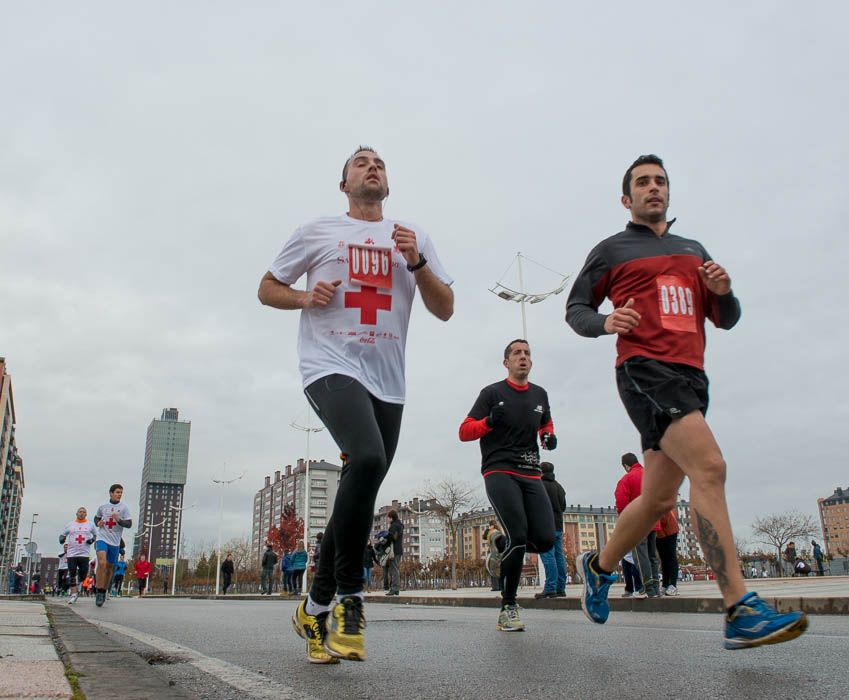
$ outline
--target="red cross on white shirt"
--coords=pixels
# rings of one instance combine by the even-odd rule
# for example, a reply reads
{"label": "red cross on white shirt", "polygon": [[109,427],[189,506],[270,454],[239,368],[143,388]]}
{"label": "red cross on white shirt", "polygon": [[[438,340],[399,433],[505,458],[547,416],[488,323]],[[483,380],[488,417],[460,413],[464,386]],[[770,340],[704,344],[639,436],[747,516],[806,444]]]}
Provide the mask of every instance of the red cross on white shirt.
{"label": "red cross on white shirt", "polygon": [[361,309],[360,323],[366,325],[377,325],[377,314],[378,310],[391,310],[392,298],[390,294],[380,294],[375,286],[362,286],[361,291],[357,292],[345,292],[344,299],[344,304],[346,308],[357,308]]}
{"label": "red cross on white shirt", "polygon": [[117,523],[117,522],[113,520],[113,516],[110,515],[110,519],[108,521],[104,521],[104,524],[111,530]]}
{"label": "red cross on white shirt", "polygon": [[79,535],[75,538],[78,544],[82,544],[85,540],[85,539],[82,534],[77,534]]}

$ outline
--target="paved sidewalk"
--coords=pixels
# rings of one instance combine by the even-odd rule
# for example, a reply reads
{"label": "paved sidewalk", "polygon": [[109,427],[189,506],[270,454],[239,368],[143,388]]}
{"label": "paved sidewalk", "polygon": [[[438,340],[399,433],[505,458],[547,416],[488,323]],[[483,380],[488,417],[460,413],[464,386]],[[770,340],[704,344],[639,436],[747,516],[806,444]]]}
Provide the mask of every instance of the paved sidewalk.
{"label": "paved sidewalk", "polygon": [[6,600],[0,600],[0,698],[72,698],[73,694],[65,674],[65,668],[57,653],[50,635],[50,627],[43,603]]}

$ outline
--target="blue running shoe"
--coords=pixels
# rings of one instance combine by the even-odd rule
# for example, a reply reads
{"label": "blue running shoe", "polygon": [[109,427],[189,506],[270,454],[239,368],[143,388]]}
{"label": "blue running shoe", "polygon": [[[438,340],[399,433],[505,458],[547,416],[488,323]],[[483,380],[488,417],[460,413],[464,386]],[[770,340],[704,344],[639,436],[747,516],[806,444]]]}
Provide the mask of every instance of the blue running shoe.
{"label": "blue running shoe", "polygon": [[808,620],[804,612],[780,613],[764,601],[754,592],[749,592],[740,599],[733,613],[726,617],[724,648],[730,650],[741,649],[789,641],[801,635],[808,628]]}
{"label": "blue running shoe", "polygon": [[590,561],[598,554],[595,552],[587,552],[581,556],[579,566],[584,581],[581,603],[584,614],[593,622],[600,624],[605,623],[609,615],[608,593],[610,587],[617,579],[616,574],[598,574],[590,568]]}

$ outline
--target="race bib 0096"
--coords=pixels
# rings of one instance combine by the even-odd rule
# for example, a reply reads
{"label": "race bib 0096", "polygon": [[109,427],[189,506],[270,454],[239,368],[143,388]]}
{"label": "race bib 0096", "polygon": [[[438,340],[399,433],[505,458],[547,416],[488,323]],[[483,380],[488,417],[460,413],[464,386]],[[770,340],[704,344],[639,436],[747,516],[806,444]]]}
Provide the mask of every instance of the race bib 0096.
{"label": "race bib 0096", "polygon": [[392,289],[392,262],[391,249],[371,246],[363,246],[350,244],[348,249],[349,269],[349,279],[351,283],[385,289]]}
{"label": "race bib 0096", "polygon": [[661,325],[664,329],[686,332],[696,332],[696,324],[694,304],[694,293],[690,281],[682,277],[671,275],[665,275],[656,277]]}

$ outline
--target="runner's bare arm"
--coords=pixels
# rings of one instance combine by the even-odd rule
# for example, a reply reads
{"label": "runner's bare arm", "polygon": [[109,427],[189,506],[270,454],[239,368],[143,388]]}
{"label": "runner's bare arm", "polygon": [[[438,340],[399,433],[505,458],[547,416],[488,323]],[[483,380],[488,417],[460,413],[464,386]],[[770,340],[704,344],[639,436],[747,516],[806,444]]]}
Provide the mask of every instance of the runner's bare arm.
{"label": "runner's bare arm", "polygon": [[413,273],[424,303],[427,309],[440,320],[446,321],[450,319],[453,314],[453,307],[454,297],[452,289],[438,278],[427,265]]}
{"label": "runner's bare arm", "polygon": [[[416,269],[413,273],[424,303],[427,309],[440,320],[447,321],[453,314],[453,304],[454,298],[453,291],[434,274],[426,263],[423,267]],[[408,265],[417,266],[421,260],[416,238],[415,231],[395,223],[392,238]]]}
{"label": "runner's bare arm", "polygon": [[258,292],[258,298],[263,305],[285,310],[293,310],[326,307],[334,295],[337,287],[341,284],[341,280],[335,280],[331,282],[319,281],[311,291],[304,291],[292,289],[289,285],[280,282],[268,271],[261,280]]}

